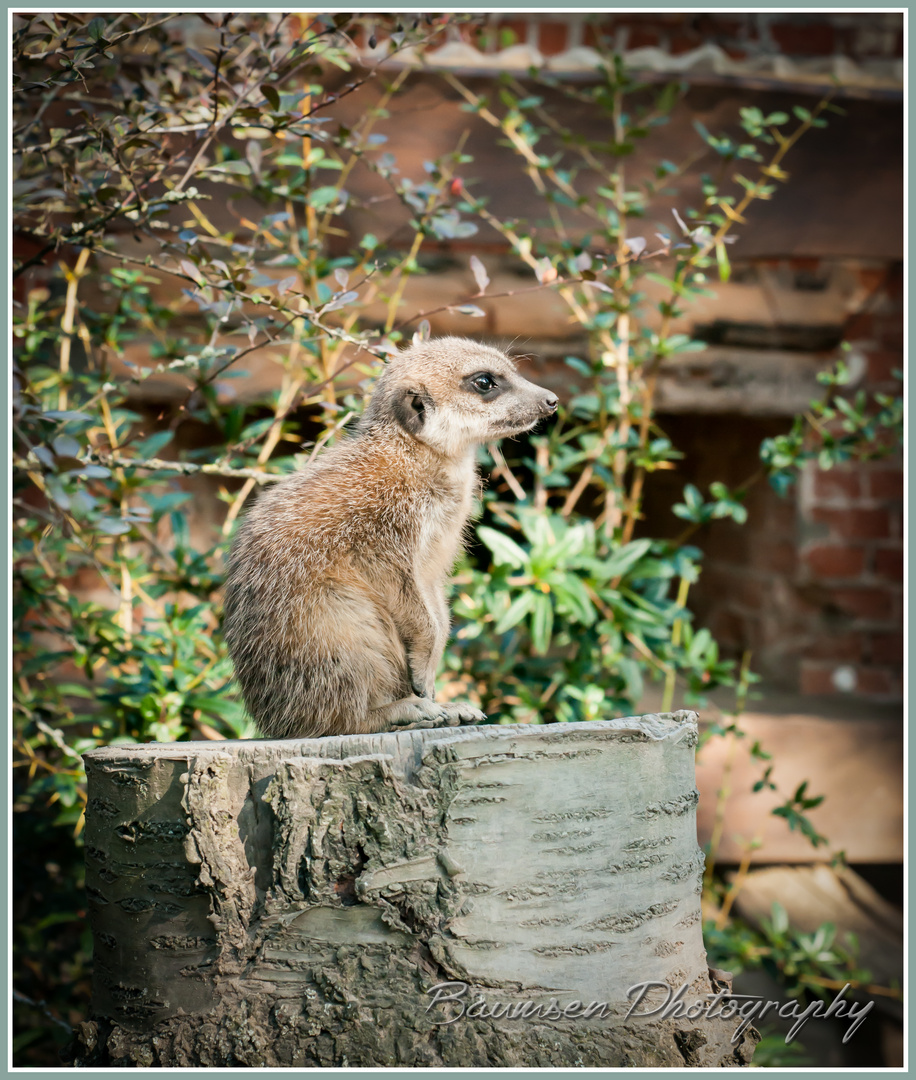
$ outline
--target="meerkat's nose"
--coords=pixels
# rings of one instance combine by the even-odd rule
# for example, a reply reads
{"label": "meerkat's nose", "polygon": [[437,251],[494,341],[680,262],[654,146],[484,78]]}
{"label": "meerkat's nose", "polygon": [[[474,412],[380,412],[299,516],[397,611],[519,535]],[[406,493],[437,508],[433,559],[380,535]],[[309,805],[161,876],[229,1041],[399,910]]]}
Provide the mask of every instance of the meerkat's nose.
{"label": "meerkat's nose", "polygon": [[542,403],[542,407],[546,413],[551,414],[557,411],[558,405],[558,398],[554,395],[548,392]]}

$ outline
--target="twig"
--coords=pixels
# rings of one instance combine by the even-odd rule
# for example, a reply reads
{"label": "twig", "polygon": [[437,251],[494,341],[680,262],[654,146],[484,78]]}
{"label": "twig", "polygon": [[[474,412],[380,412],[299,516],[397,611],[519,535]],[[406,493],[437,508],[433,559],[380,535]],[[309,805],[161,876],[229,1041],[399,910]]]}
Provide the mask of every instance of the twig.
{"label": "twig", "polygon": [[[671,711],[675,689],[675,669],[673,663],[666,675],[666,679],[661,710],[663,713]],[[685,576],[681,576],[676,603],[678,608],[682,609],[685,607],[691,581]],[[679,617],[673,621],[671,636],[671,645],[674,650],[680,646],[683,624],[683,619]]]}
{"label": "twig", "polygon": [[487,450],[493,458],[497,466],[492,475],[495,478],[502,475],[510,489],[519,501],[527,501],[527,494],[513,474],[499,448],[496,444],[489,444]]}
{"label": "twig", "polygon": [[902,999],[902,989],[894,988],[853,980],[843,980],[829,979],[813,975],[804,974],[799,976],[800,981],[830,989],[841,990],[848,986],[854,989],[860,989],[871,995],[882,996],[898,999]]}
{"label": "twig", "polygon": [[91,451],[86,454],[86,458],[107,466],[116,466],[120,468],[139,468],[155,471],[165,471],[185,475],[203,474],[235,478],[250,479],[259,484],[274,483],[284,478],[285,473],[272,473],[252,468],[232,468],[216,464],[205,463],[200,465],[154,458],[147,459],[127,458],[101,451]]}
{"label": "twig", "polygon": [[14,1000],[33,1008],[40,1012],[50,1020],[50,1021],[64,1030],[69,1034],[73,1034],[73,1028],[67,1023],[51,1012],[45,1001],[36,1001],[14,988],[12,988],[12,995]]}
{"label": "twig", "polygon": [[536,510],[542,512],[546,509],[548,495],[544,477],[549,471],[549,445],[546,440],[536,443],[536,464],[534,506]]}
{"label": "twig", "polygon": [[90,254],[90,248],[82,248],[72,272],[65,266],[61,267],[68,282],[67,287],[64,313],[61,322],[61,343],[59,360],[60,382],[58,394],[58,410],[63,411],[67,409],[68,392],[67,385],[70,368],[70,358],[76,306],[76,299],[79,282],[85,271]]}

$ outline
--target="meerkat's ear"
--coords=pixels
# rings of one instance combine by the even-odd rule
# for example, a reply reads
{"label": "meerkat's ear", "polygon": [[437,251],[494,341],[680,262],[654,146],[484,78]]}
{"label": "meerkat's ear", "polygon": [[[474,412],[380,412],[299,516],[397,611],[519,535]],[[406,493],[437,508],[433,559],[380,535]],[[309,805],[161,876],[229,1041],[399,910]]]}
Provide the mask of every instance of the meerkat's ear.
{"label": "meerkat's ear", "polygon": [[434,407],[433,399],[425,388],[406,388],[398,392],[392,404],[392,411],[395,419],[409,434],[416,435],[421,431],[429,413]]}

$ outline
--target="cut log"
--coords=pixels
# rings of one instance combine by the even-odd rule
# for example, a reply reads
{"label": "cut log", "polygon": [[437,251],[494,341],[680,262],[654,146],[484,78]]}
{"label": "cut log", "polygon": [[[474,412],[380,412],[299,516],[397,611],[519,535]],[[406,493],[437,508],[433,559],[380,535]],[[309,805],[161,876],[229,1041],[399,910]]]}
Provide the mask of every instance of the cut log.
{"label": "cut log", "polygon": [[[89,788],[86,830],[87,882],[95,947],[92,1017],[81,1025],[69,1055],[76,1065],[152,1066],[429,1067],[718,1066],[747,1064],[758,1036],[748,1028],[733,1041],[740,1019],[711,1019],[701,1005],[712,992],[701,933],[700,896],[703,856],[696,839],[695,714],[686,712],[581,724],[487,726],[301,740],[109,746],[86,754]],[[693,1020],[682,1016],[689,1002],[700,1002]],[[647,1014],[666,1004],[681,1015]],[[654,983],[641,1000],[635,986]]]}

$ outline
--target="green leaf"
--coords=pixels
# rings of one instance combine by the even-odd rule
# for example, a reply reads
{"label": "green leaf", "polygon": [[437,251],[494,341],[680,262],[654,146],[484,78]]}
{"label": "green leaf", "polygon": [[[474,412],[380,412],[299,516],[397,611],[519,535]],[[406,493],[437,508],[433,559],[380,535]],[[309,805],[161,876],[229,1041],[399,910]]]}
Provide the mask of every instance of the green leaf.
{"label": "green leaf", "polygon": [[532,611],[536,594],[531,591],[526,591],[517,597],[510,605],[508,609],[497,622],[494,628],[495,634],[502,634],[516,625]]}
{"label": "green leaf", "polygon": [[142,458],[156,458],[162,450],[172,439],[174,433],[170,430],[163,430],[165,431],[156,432],[144,439],[137,442],[134,446],[137,455]]}
{"label": "green leaf", "polygon": [[533,613],[531,624],[532,643],[535,654],[541,656],[545,655],[550,644],[553,625],[553,606],[550,596],[543,593],[528,593],[533,599]]}
{"label": "green leaf", "polygon": [[208,173],[227,174],[231,175],[248,176],[251,174],[251,167],[247,161],[239,159],[211,164],[205,167],[204,171]]}
{"label": "green leaf", "polygon": [[605,573],[608,578],[622,576],[629,570],[648,552],[652,543],[652,539],[639,539],[631,542],[620,548],[604,562],[603,567]]}
{"label": "green leaf", "polygon": [[720,280],[727,283],[731,275],[731,268],[724,242],[718,242],[715,247]]}
{"label": "green leaf", "polygon": [[576,621],[587,626],[594,624],[597,617],[596,610],[581,579],[570,573],[557,582],[551,582],[551,587],[560,606],[567,608]]}
{"label": "green leaf", "polygon": [[101,518],[97,524],[97,528],[102,532],[109,535],[119,535],[124,534],[130,531],[131,527],[130,523],[121,519],[109,518]]}
{"label": "green leaf", "polygon": [[781,903],[777,901],[773,901],[771,911],[771,922],[773,929],[777,935],[781,935],[785,934],[789,927],[789,920],[786,910]]}
{"label": "green leaf", "polygon": [[180,269],[199,286],[205,285],[205,280],[197,266],[189,260],[185,259],[180,261]]}
{"label": "green leaf", "polygon": [[688,656],[691,661],[698,664],[702,662],[703,657],[712,644],[712,637],[708,629],[703,628],[698,631],[693,638],[688,651]]}
{"label": "green leaf", "polygon": [[326,209],[338,203],[341,197],[341,193],[337,187],[333,185],[328,185],[317,188],[311,192],[308,198],[309,205],[316,209]]}
{"label": "green leaf", "polygon": [[82,411],[66,410],[49,410],[41,414],[43,419],[47,419],[68,421],[72,420],[89,421],[93,419],[90,415]]}
{"label": "green leaf", "polygon": [[617,668],[625,683],[625,693],[631,700],[636,701],[643,696],[643,680],[640,666],[635,659],[628,657],[621,657],[617,663]]}
{"label": "green leaf", "polygon": [[478,536],[491,551],[495,565],[508,565],[516,569],[522,569],[528,562],[529,556],[517,543],[505,534],[486,526],[480,526],[477,531]]}
{"label": "green leaf", "polygon": [[547,545],[545,553],[549,558],[553,565],[558,565],[582,552],[588,543],[589,539],[589,532],[587,526],[575,526],[567,529],[566,533],[555,543]]}

